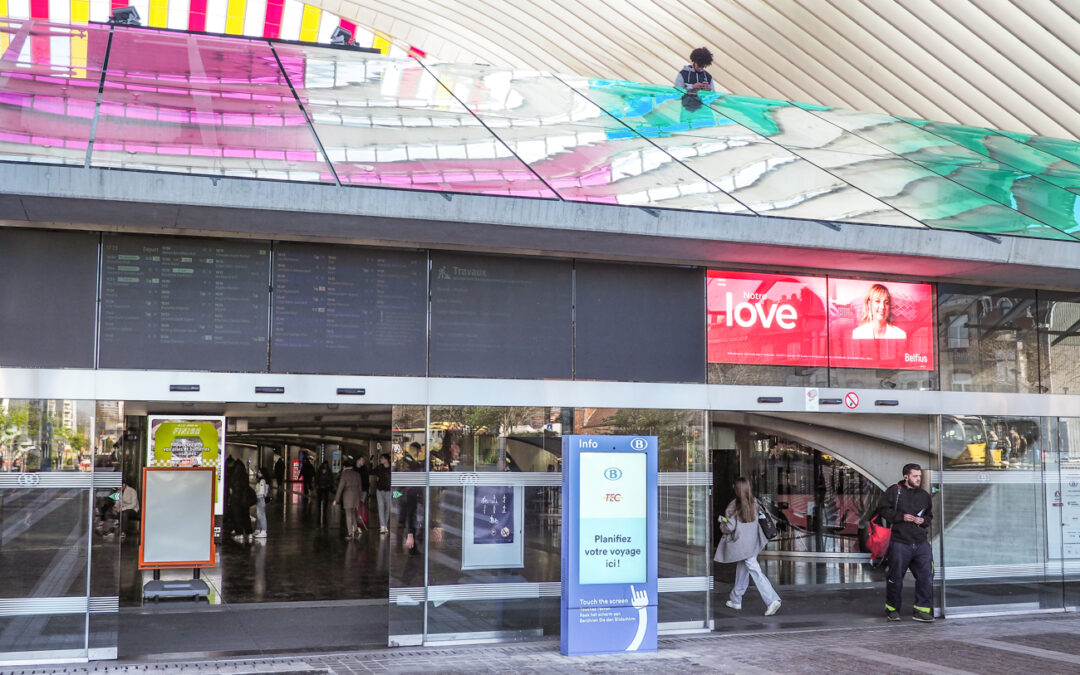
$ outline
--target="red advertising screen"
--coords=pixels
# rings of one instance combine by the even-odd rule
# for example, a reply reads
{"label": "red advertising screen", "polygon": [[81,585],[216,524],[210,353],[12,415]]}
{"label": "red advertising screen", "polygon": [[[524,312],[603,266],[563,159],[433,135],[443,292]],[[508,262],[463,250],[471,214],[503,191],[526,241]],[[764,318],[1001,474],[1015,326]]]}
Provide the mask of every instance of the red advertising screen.
{"label": "red advertising screen", "polygon": [[710,270],[707,274],[707,334],[709,362],[724,363],[823,366],[828,364],[827,346],[826,279],[817,277],[718,271]]}
{"label": "red advertising screen", "polygon": [[724,363],[924,370],[934,370],[933,285],[710,270],[707,274],[707,334],[709,363]]}
{"label": "red advertising screen", "polygon": [[934,370],[933,286],[929,284],[866,281],[829,278],[829,344],[830,366],[837,367],[873,368],[916,370]]}

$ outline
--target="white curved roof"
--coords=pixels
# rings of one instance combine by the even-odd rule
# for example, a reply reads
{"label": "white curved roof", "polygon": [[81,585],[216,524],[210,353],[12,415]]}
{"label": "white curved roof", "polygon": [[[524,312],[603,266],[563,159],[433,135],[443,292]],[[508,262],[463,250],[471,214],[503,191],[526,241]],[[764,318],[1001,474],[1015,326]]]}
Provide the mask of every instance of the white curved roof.
{"label": "white curved roof", "polygon": [[541,3],[494,0],[306,0],[359,24],[425,50],[429,56],[452,62],[479,62],[657,83],[669,83],[693,47],[708,46],[716,57],[712,70],[720,90],[746,95],[793,100],[1059,137],[1080,138],[1080,52],[1080,3],[1073,0],[593,0],[547,0]]}

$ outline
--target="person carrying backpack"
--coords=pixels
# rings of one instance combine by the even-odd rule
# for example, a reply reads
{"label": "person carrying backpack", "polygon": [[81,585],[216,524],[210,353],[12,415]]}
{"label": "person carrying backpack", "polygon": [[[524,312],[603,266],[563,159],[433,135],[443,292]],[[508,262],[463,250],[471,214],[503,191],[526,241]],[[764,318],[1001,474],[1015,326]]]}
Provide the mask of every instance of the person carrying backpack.
{"label": "person carrying backpack", "polygon": [[714,560],[723,563],[737,562],[735,583],[725,604],[732,609],[741,610],[743,596],[752,578],[766,606],[765,616],[771,616],[780,609],[781,599],[761,569],[757,556],[769,541],[759,522],[760,508],[753,494],[749,481],[741,476],[734,483],[735,498],[727,507],[724,515],[720,517],[720,528],[723,534],[718,545]]}
{"label": "person carrying backpack", "polygon": [[930,495],[921,488],[922,470],[920,464],[910,463],[903,467],[903,480],[889,487],[884,494],[878,509],[878,514],[892,525],[892,531],[888,552],[889,568],[887,578],[885,607],[888,621],[899,621],[904,577],[908,569],[912,571],[916,584],[912,619],[923,622],[934,622],[932,604],[933,556],[928,537],[929,528],[932,521],[932,501]]}

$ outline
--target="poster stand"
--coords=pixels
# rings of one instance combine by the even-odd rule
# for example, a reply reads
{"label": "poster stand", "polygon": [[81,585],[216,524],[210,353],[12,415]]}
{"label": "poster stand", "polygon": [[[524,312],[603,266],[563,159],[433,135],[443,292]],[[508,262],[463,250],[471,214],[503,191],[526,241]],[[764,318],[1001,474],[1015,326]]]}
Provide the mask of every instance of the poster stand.
{"label": "poster stand", "polygon": [[[146,467],[143,471],[142,525],[139,553],[139,568],[153,570],[153,579],[145,584],[143,590],[143,598],[156,601],[162,598],[209,598],[210,587],[200,579],[200,568],[215,566],[214,521],[214,504],[216,473],[213,468],[183,467]],[[193,569],[192,579],[164,580],[160,578],[162,569],[188,569]]]}

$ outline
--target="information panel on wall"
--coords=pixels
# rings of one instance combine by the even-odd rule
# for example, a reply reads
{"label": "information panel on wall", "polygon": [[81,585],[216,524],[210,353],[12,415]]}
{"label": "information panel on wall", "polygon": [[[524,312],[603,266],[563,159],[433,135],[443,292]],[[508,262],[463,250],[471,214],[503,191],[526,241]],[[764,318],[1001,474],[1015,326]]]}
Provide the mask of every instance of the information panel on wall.
{"label": "information panel on wall", "polygon": [[563,436],[563,484],[561,653],[568,655],[657,650],[657,436],[585,436]]}
{"label": "information panel on wall", "polygon": [[106,368],[125,368],[239,371],[266,370],[269,299],[269,267],[270,251],[268,243],[171,237],[121,235],[104,237],[102,287],[100,365]]}
{"label": "information panel on wall", "polygon": [[424,253],[318,245],[281,244],[275,246],[274,265],[271,371],[280,372],[335,373],[397,375],[425,375],[426,363],[427,260]]}
{"label": "information panel on wall", "polygon": [[708,360],[712,363],[729,363],[913,370],[934,370],[934,297],[932,284],[924,284],[710,270],[707,277]]}

